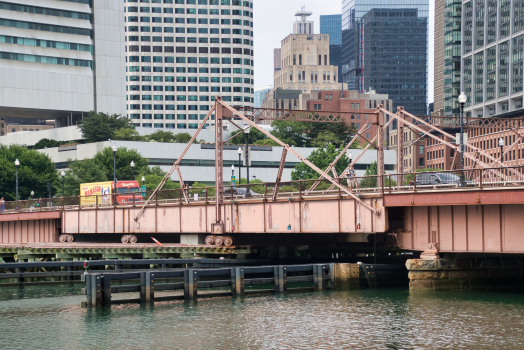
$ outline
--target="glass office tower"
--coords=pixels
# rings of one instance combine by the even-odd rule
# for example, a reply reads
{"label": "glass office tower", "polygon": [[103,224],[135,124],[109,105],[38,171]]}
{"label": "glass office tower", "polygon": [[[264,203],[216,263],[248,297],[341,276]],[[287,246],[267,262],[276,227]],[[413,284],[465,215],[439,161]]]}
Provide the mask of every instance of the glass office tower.
{"label": "glass office tower", "polygon": [[341,13],[336,15],[320,15],[320,34],[330,34],[330,61],[331,65],[336,65],[339,69],[338,80],[339,84],[343,82],[342,73],[342,17]]}

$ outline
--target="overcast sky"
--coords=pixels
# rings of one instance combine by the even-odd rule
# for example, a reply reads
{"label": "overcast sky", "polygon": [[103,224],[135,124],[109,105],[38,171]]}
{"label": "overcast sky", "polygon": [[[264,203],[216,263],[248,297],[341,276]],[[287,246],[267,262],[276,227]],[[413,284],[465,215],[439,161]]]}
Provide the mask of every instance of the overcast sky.
{"label": "overcast sky", "polygon": [[[280,44],[281,40],[292,32],[293,27],[293,23],[296,19],[294,15],[304,5],[307,11],[313,12],[313,16],[311,16],[315,23],[315,33],[319,33],[320,29],[319,15],[341,14],[342,0],[254,0],[254,20],[255,62],[255,86],[260,86],[273,85],[273,52],[274,48],[280,48]],[[434,2],[430,0],[429,41],[428,64],[428,102],[433,102],[433,61],[434,13]]]}

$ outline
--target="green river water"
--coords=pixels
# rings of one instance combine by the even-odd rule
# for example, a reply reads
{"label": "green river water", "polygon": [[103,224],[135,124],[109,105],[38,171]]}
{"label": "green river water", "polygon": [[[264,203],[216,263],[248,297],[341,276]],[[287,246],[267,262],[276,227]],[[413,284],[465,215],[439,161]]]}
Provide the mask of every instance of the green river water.
{"label": "green river water", "polygon": [[80,285],[4,287],[0,290],[0,349],[524,349],[524,294],[469,292],[410,292],[406,289],[388,289],[292,293],[284,296],[274,295],[249,296],[240,298],[227,297],[201,300],[196,303],[173,302],[157,303],[151,307],[132,305],[113,306],[110,310],[81,309],[80,304],[86,298],[80,294]]}

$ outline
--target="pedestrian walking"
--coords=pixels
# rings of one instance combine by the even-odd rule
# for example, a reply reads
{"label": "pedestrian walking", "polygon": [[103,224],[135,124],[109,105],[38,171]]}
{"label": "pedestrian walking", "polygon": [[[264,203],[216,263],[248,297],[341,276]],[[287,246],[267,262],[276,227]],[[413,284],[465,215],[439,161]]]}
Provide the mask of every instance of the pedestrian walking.
{"label": "pedestrian walking", "polygon": [[354,186],[354,188],[359,188],[359,186],[358,182],[356,178],[356,174],[352,166],[348,169],[346,170],[345,175],[347,179],[348,187],[348,189],[352,190]]}

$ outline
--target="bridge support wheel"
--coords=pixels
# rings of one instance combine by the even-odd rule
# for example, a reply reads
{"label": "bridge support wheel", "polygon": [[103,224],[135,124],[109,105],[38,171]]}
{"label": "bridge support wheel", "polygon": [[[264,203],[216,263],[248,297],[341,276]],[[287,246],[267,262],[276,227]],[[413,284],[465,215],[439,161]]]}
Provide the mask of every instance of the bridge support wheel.
{"label": "bridge support wheel", "polygon": [[138,239],[136,235],[130,235],[129,238],[129,243],[134,244],[138,242]]}
{"label": "bridge support wheel", "polygon": [[224,242],[224,237],[220,236],[215,236],[214,238],[214,242],[215,246],[222,246],[222,245]]}
{"label": "bridge support wheel", "polygon": [[125,244],[128,243],[129,243],[129,236],[127,235],[123,235],[121,238],[121,242]]}
{"label": "bridge support wheel", "polygon": [[214,241],[215,237],[213,236],[207,236],[205,239],[205,243],[207,246],[211,246],[214,245]]}
{"label": "bridge support wheel", "polygon": [[61,243],[65,243],[67,240],[67,235],[60,235],[59,238],[59,242]]}
{"label": "bridge support wheel", "polygon": [[224,245],[227,247],[229,247],[233,245],[234,241],[232,237],[228,236],[224,238]]}
{"label": "bridge support wheel", "polygon": [[75,239],[73,235],[67,235],[66,240],[69,244],[70,243],[74,242],[74,238]]}

